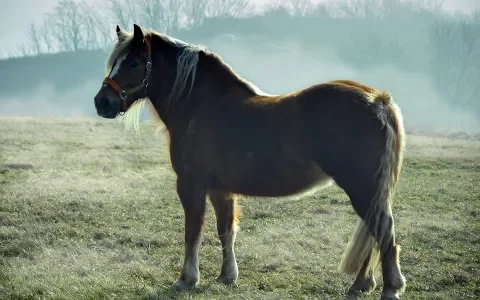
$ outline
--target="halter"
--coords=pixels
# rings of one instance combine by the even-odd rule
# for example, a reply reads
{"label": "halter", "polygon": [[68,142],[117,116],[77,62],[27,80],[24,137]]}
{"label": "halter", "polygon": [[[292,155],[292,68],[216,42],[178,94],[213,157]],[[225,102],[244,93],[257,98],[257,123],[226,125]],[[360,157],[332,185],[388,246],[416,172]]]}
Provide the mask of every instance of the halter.
{"label": "halter", "polygon": [[103,80],[103,83],[108,85],[112,87],[119,95],[122,101],[122,108],[126,111],[128,107],[127,102],[127,97],[145,87],[145,98],[147,95],[147,90],[149,82],[149,77],[152,69],[151,50],[151,43],[149,39],[145,38],[144,40],[147,46],[147,55],[146,72],[145,77],[141,83],[134,87],[126,91],[120,87],[120,85],[111,78],[107,77]]}

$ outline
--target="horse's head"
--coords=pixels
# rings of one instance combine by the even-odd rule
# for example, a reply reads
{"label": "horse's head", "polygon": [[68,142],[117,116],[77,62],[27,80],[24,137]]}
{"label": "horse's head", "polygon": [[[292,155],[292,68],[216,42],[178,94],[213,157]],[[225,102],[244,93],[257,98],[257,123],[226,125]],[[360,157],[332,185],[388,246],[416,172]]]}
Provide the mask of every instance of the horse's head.
{"label": "horse's head", "polygon": [[133,36],[125,32],[117,25],[116,29],[118,40],[108,60],[106,68],[107,77],[104,80],[102,86],[94,98],[97,114],[105,118],[115,118],[121,113],[126,112],[133,103],[138,99],[146,97],[152,65],[151,52],[151,43],[149,39],[145,37],[141,29],[138,25],[134,24],[134,31]]}
{"label": "horse's head", "polygon": [[[125,32],[117,26],[117,32],[118,40],[108,59],[106,66],[106,76],[100,89],[95,97],[95,105],[98,115],[107,118],[114,118],[129,109],[136,100],[148,97],[157,109],[163,109],[168,110],[179,99],[183,97],[188,98],[193,88],[197,67],[201,53],[205,54],[206,47],[198,46],[149,30],[145,34],[139,26],[134,24],[134,34]],[[155,79],[155,84],[148,84]],[[155,49],[151,50],[153,45]]]}

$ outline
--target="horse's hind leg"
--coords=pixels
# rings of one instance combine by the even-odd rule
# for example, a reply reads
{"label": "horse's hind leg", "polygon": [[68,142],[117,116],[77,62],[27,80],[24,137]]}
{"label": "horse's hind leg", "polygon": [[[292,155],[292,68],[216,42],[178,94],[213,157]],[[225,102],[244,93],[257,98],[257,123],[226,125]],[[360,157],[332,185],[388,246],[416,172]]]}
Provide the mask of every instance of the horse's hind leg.
{"label": "horse's hind leg", "polygon": [[393,216],[392,216],[390,212],[380,214],[379,222],[377,224],[377,231],[382,231],[386,228],[386,234],[383,238],[376,236],[376,237],[383,246],[381,258],[382,260],[382,273],[384,285],[381,299],[390,300],[399,299],[399,295],[403,293],[405,288],[406,282],[404,277],[401,272],[399,258],[400,246],[395,244],[395,237]]}
{"label": "horse's hind leg", "polygon": [[372,264],[376,254],[374,248],[364,261],[362,267],[356,277],[355,281],[349,289],[347,293],[348,296],[353,296],[353,299],[357,297],[361,294],[368,294],[372,292],[376,287],[376,283],[374,273],[374,267]]}
{"label": "horse's hind leg", "polygon": [[222,263],[221,272],[217,280],[225,284],[231,284],[235,282],[238,276],[238,269],[234,251],[234,246],[236,234],[236,227],[237,217],[235,196],[217,191],[210,191],[209,196],[212,204],[214,208],[217,220],[217,227],[218,235],[222,245],[223,262]]}
{"label": "horse's hind leg", "polygon": [[[399,295],[403,293],[405,286],[405,279],[400,270],[399,257],[399,246],[395,244],[395,236],[393,220],[390,209],[387,213],[382,211],[371,217],[367,216],[364,208],[368,206],[369,201],[358,203],[361,198],[352,198],[352,204],[363,220],[357,225],[357,231],[355,235],[357,242],[362,250],[356,250],[358,257],[362,257],[361,253],[367,253],[366,257],[354,283],[349,291],[357,290],[359,292],[368,292],[370,286],[374,280],[374,268],[378,261],[376,255],[380,255],[382,267],[383,284],[382,299],[388,300],[399,299]],[[375,242],[380,245],[380,249],[376,247]]]}
{"label": "horse's hind leg", "polygon": [[[382,295],[382,299],[397,299],[403,291],[405,287],[405,279],[401,273],[398,258],[399,247],[395,243],[395,236],[393,220],[390,207],[386,207],[374,210],[374,213],[369,214],[376,195],[377,185],[364,179],[371,177],[366,175],[356,181],[351,178],[341,176],[337,177],[337,182],[345,191],[349,195],[353,207],[361,219],[358,223],[357,227],[352,239],[349,244],[342,259],[341,268],[346,274],[354,274],[357,276],[355,281],[348,291],[348,295],[354,296],[372,291],[375,286],[374,275],[374,269],[377,265],[379,257],[381,259],[383,280],[384,284]],[[378,244],[382,247],[379,253]],[[383,212],[386,208],[387,212]]]}

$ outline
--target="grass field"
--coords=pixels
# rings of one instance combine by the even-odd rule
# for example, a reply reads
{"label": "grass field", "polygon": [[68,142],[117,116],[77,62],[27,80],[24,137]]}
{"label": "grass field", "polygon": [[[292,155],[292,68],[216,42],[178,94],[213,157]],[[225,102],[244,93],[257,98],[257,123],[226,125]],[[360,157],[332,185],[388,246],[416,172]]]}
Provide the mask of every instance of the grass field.
{"label": "grass field", "polygon": [[[152,123],[142,122],[140,135],[125,131],[121,122],[91,119],[20,118],[0,117],[0,299],[341,299],[353,279],[336,271],[341,255],[355,223],[356,217],[345,194],[336,185],[303,200],[269,199],[243,199],[240,203],[241,211],[240,230],[237,236],[236,251],[239,267],[239,279],[234,287],[225,287],[215,282],[221,263],[220,243],[217,238],[212,207],[208,205],[205,233],[200,255],[201,281],[196,291],[177,294],[171,288],[181,269],[183,256],[183,210],[175,192],[174,177],[162,134],[156,135]],[[480,140],[408,136],[406,158],[395,200],[397,240],[402,247],[401,258],[402,270],[407,280],[407,289],[403,299],[480,299]],[[378,275],[376,292],[363,299],[378,299],[382,281]]]}

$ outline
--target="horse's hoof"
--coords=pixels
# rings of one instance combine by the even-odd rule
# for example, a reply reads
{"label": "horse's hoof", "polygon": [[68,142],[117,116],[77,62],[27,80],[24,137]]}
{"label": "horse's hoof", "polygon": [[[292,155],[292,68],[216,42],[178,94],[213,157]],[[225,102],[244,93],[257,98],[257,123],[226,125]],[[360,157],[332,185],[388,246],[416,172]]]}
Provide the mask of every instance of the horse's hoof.
{"label": "horse's hoof", "polygon": [[173,285],[176,292],[180,292],[193,289],[195,288],[197,282],[193,281],[187,281],[180,279],[178,279]]}
{"label": "horse's hoof", "polygon": [[369,277],[362,280],[356,280],[354,284],[350,287],[347,293],[347,296],[354,296],[358,298],[362,295],[367,295],[371,293],[376,287],[376,282],[374,278],[373,277]]}
{"label": "horse's hoof", "polygon": [[360,299],[360,293],[357,291],[349,290],[345,296],[345,300],[356,300]]}
{"label": "horse's hoof", "polygon": [[400,300],[399,296],[396,294],[383,294],[382,296],[381,294],[380,300]]}
{"label": "horse's hoof", "polygon": [[220,276],[216,278],[217,283],[218,283],[226,285],[231,285],[235,284],[236,280],[236,278],[234,277],[230,277]]}

